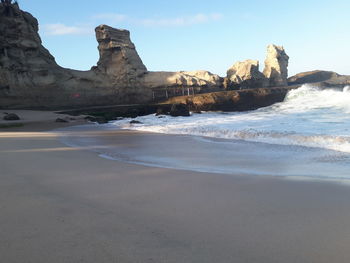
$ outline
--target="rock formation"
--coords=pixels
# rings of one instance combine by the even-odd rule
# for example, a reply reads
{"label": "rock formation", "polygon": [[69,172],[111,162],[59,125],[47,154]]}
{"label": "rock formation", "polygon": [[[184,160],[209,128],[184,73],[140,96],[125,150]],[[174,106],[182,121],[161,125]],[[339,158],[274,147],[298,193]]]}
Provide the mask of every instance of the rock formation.
{"label": "rock formation", "polygon": [[149,72],[144,75],[144,82],[147,87],[154,88],[183,86],[187,87],[188,86],[192,87],[197,86],[216,87],[221,85],[221,78],[217,75],[211,73],[207,71],[181,71],[179,72]]}
{"label": "rock formation", "polygon": [[165,104],[186,104],[191,111],[241,111],[254,110],[260,107],[265,107],[284,100],[285,96],[289,90],[296,87],[268,87],[270,88],[248,89],[236,90],[215,92],[200,94],[193,96],[183,96],[171,98],[163,103]]}
{"label": "rock formation", "polygon": [[268,83],[264,75],[259,70],[259,62],[256,60],[246,60],[242,62],[236,62],[232,67],[228,69],[227,74],[227,78],[229,82],[230,87],[235,88],[235,87],[244,88],[257,88],[266,87]]}
{"label": "rock formation", "polygon": [[336,86],[342,87],[348,85],[350,85],[350,76],[345,75],[341,75],[335,72],[329,71],[316,70],[314,71],[304,72],[296,74],[296,75],[289,78],[288,79],[288,84],[291,85],[299,85],[309,83],[313,83],[313,85],[321,87]]}
{"label": "rock formation", "polygon": [[265,77],[269,79],[269,86],[273,87],[276,86],[287,86],[288,68],[287,70],[289,57],[288,56],[285,52],[284,48],[280,46],[272,45],[272,44],[267,47],[267,56],[265,62],[265,67],[263,73]]}
{"label": "rock formation", "polygon": [[173,104],[170,110],[169,114],[174,117],[183,116],[190,116],[189,108],[188,105],[180,103],[177,103]]}
{"label": "rock formation", "polygon": [[196,87],[198,92],[204,89],[219,89],[222,85],[222,79],[218,76],[206,71],[182,72],[148,72],[145,66],[136,51],[135,46],[131,41],[129,31],[125,30],[115,29],[106,25],[100,25],[95,29],[100,57],[96,66],[89,71],[81,71],[66,69],[59,66],[52,55],[42,45],[38,30],[38,22],[33,16],[26,12],[21,11],[17,4],[0,4],[0,107],[8,107],[55,108],[113,104],[147,103],[152,101],[152,89],[163,89],[181,87],[181,88]]}
{"label": "rock formation", "polygon": [[113,30],[106,26],[101,26],[96,29],[101,57],[96,67],[89,71],[78,71],[63,68],[57,65],[54,58],[42,45],[38,30],[38,22],[33,16],[26,12],[20,10],[17,4],[4,5],[0,2],[0,107],[21,108],[25,107],[38,108],[56,108],[95,105],[137,103],[150,101],[152,97],[152,92],[143,85],[135,85],[135,79],[144,73],[146,69],[139,58],[131,41],[127,31]]}
{"label": "rock formation", "polygon": [[99,44],[98,49],[100,54],[100,58],[97,64],[97,69],[104,73],[105,73],[118,83],[133,84],[137,83],[140,77],[147,72],[147,70],[137,52],[136,51],[135,46],[130,39],[130,32],[126,30],[116,29],[103,24],[95,28],[96,38]]}
{"label": "rock formation", "polygon": [[[131,41],[129,31],[117,29],[104,25],[99,26],[95,29],[100,56],[97,66],[92,67],[90,71],[80,71],[63,68],[58,65],[52,55],[43,47],[38,31],[38,22],[32,15],[21,10],[18,5],[10,2],[0,3],[0,108],[74,108],[86,106],[94,106],[123,104],[149,103],[158,99],[163,100],[173,96],[186,95],[223,90],[224,79],[207,71],[153,72],[148,71],[136,51],[135,46]],[[258,62],[249,60],[244,62],[237,63],[228,71],[228,81],[234,85],[238,85],[242,88],[265,87],[266,80],[263,75],[258,69]],[[264,72],[265,76],[270,78],[269,86],[286,85],[288,57],[282,48],[272,45],[268,49],[268,55]]]}
{"label": "rock formation", "polygon": [[[0,89],[2,94],[16,95],[22,93],[22,88],[24,93],[36,86],[44,85],[49,86],[56,82],[51,74],[52,71],[56,71],[58,67],[54,59],[46,49],[41,44],[41,39],[37,33],[38,29],[38,21],[28,13],[20,11],[18,4],[6,5],[0,4],[0,81]],[[10,11],[5,11],[9,9]]]}

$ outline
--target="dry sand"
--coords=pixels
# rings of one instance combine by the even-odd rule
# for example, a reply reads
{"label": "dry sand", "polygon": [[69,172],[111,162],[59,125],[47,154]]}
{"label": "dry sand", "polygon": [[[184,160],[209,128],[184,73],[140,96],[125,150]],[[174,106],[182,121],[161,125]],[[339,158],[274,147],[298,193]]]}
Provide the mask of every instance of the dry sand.
{"label": "dry sand", "polygon": [[53,133],[40,131],[46,127],[47,130],[57,126],[50,121],[45,124],[42,120],[40,127],[26,126],[14,130],[0,129],[0,262],[8,263],[103,262],[254,262],[264,263],[301,262],[333,263],[350,262],[350,186],[331,183],[291,181],[277,178],[202,173],[147,167],[99,158],[96,153],[67,147],[59,142]]}

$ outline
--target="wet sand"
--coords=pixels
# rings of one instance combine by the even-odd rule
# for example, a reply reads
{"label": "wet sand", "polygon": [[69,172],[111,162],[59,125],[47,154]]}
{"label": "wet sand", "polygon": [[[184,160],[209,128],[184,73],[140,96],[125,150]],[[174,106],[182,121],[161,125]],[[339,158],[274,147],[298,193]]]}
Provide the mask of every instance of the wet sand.
{"label": "wet sand", "polygon": [[[100,158],[96,153],[66,146],[59,141],[54,133],[44,132],[45,125],[42,121],[40,128],[35,126],[0,130],[0,262],[53,262],[270,262],[350,262],[350,186],[325,182],[293,181],[274,177],[207,173],[150,167]],[[54,127],[51,122],[46,124],[46,131]]]}
{"label": "wet sand", "polygon": [[316,179],[339,180],[350,184],[349,176],[350,166],[350,154],[320,148],[316,148],[294,145],[281,145],[230,139],[224,139],[185,135],[175,135],[119,129],[113,124],[100,125],[90,124],[59,129],[64,135],[61,140],[67,145],[93,150],[106,158],[151,166],[193,171],[245,175],[257,175],[286,177],[296,179],[303,179],[311,178]]}

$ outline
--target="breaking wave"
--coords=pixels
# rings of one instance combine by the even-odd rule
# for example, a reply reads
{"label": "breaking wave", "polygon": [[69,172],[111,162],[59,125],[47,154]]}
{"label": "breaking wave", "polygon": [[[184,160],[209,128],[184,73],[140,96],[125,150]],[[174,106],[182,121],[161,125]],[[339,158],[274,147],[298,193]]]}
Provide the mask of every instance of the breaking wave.
{"label": "breaking wave", "polygon": [[111,125],[115,126],[119,128],[170,134],[181,134],[228,139],[235,139],[273,144],[290,145],[296,145],[310,147],[315,147],[350,153],[350,87],[321,89],[310,85],[304,85],[299,88],[290,91],[283,102],[253,111],[236,113],[207,112],[200,114],[194,114],[190,117],[178,117],[162,116],[161,118],[154,115],[139,117],[136,119],[142,124],[130,124],[128,119],[113,122]]}

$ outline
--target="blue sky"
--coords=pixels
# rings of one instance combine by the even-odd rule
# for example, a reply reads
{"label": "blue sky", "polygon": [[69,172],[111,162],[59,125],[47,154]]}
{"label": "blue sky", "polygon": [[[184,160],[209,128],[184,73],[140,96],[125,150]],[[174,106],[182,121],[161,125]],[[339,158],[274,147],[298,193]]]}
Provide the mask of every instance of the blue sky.
{"label": "blue sky", "polygon": [[350,0],[307,0],[283,1],[266,0],[262,1],[254,0],[218,0],[214,1],[202,0],[179,0],[175,1],[161,0],[138,1],[134,0],[75,1],[19,0],[20,8],[31,13],[39,20],[40,34],[44,44],[61,66],[75,69],[86,70],[95,65],[98,59],[97,44],[93,29],[100,24],[106,24],[111,26],[130,30],[132,40],[135,44],[138,52],[147,68],[152,71],[206,70],[224,76],[227,70],[234,62],[249,59],[258,59],[262,71],[266,52],[266,46],[271,43],[284,46],[287,53],[290,57],[289,75],[304,71],[318,69],[333,70],[341,74],[350,74],[350,17],[348,13],[350,9]]}

